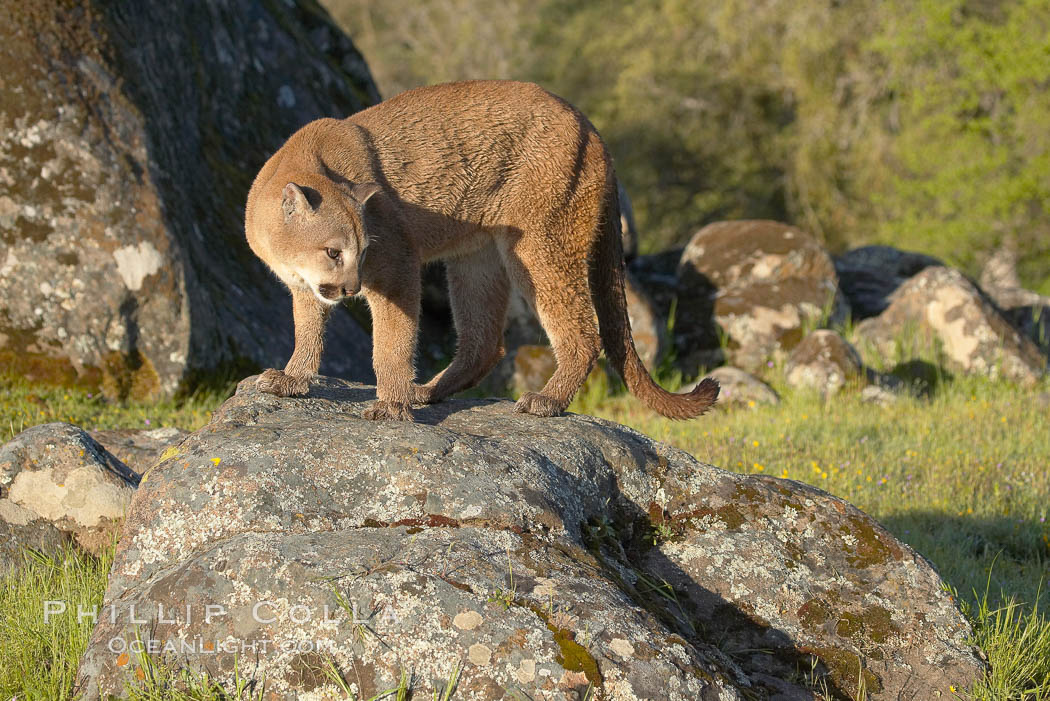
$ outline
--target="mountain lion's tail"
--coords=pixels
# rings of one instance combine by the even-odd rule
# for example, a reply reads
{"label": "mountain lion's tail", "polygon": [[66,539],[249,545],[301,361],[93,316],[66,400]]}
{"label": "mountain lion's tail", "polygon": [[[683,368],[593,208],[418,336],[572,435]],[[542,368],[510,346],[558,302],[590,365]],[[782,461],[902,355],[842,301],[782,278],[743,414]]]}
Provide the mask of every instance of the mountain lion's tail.
{"label": "mountain lion's tail", "polygon": [[609,192],[594,253],[590,279],[591,293],[598,317],[600,334],[608,360],[624,381],[631,393],[643,401],[649,408],[665,417],[673,419],[690,419],[705,413],[716,401],[719,391],[719,384],[711,378],[704,379],[690,392],[682,394],[668,392],[655,383],[638,356],[631,333],[624,287],[624,268],[617,187],[613,178]]}

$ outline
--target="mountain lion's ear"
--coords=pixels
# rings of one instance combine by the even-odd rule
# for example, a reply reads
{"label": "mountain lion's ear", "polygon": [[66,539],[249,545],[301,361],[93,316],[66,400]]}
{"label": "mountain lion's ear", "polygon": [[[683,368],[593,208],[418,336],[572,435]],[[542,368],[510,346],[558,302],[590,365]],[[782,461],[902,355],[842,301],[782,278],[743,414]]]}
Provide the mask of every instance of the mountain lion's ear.
{"label": "mountain lion's ear", "polygon": [[355,184],[351,189],[350,193],[351,197],[360,207],[364,207],[365,203],[375,194],[381,189],[377,183],[373,182]]}
{"label": "mountain lion's ear", "polygon": [[312,212],[314,208],[309,202],[306,196],[300,187],[294,183],[290,182],[284,187],[282,194],[282,207],[286,220],[298,213]]}

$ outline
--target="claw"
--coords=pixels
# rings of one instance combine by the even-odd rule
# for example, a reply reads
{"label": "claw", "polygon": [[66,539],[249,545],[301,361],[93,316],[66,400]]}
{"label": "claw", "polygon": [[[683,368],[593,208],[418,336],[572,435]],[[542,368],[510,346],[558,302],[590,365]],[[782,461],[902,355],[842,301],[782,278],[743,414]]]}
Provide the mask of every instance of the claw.
{"label": "claw", "polygon": [[555,400],[545,395],[532,392],[526,392],[520,397],[515,406],[515,412],[520,413],[526,413],[543,417],[550,417],[559,415],[563,412],[565,407],[561,405]]}
{"label": "claw", "polygon": [[409,405],[405,403],[377,400],[363,414],[364,418],[371,420],[391,420],[412,421],[413,417]]}
{"label": "claw", "polygon": [[256,386],[261,391],[283,397],[294,396],[301,396],[307,394],[309,390],[309,382],[307,378],[290,376],[282,371],[270,368],[264,371],[257,380]]}

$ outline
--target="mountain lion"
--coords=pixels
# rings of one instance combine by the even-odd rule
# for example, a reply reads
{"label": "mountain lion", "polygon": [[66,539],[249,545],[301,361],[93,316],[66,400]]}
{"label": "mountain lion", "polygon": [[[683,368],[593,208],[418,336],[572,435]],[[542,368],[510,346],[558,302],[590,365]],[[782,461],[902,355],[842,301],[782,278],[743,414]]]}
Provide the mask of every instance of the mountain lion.
{"label": "mountain lion", "polygon": [[[292,291],[296,347],[284,370],[266,369],[257,382],[262,390],[282,396],[303,395],[319,367],[327,312],[347,296],[364,295],[373,316],[373,357],[378,399],[364,414],[368,419],[412,419],[411,406],[432,403],[478,383],[503,355],[503,330],[511,283],[517,287],[534,309],[552,344],[558,368],[540,393],[527,392],[517,401],[516,411],[549,417],[563,412],[595,364],[602,347],[631,392],[657,413],[679,420],[699,416],[715,403],[719,387],[707,379],[687,394],[673,395],[655,384],[636,354],[627,316],[617,184],[610,155],[592,124],[570,104],[531,83],[473,80],[411,90],[342,120],[321,119],[303,126],[264,164],[248,195],[245,233],[252,249]],[[421,265],[433,260],[445,261],[458,347],[451,364],[425,384],[416,384],[414,364],[421,290]]]}

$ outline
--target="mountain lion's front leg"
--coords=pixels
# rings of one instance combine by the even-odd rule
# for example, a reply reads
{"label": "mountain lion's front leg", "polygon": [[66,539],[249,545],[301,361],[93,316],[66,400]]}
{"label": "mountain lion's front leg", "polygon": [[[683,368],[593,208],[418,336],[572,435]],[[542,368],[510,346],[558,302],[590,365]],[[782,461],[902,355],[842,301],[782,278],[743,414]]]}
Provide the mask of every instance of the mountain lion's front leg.
{"label": "mountain lion's front leg", "polygon": [[373,362],[377,383],[377,401],[365,411],[364,418],[375,420],[379,419],[412,420],[411,405],[414,395],[413,383],[415,374],[413,360],[415,351],[420,301],[420,273],[408,276],[415,282],[405,280],[401,290],[366,291],[373,322]]}
{"label": "mountain lion's front leg", "polygon": [[309,379],[318,372],[322,352],[325,326],[330,308],[322,304],[311,292],[295,290],[293,294],[293,313],[295,328],[295,345],[293,353],[284,370],[268,369],[264,371],[257,381],[258,389],[280,396],[304,396],[309,390]]}

